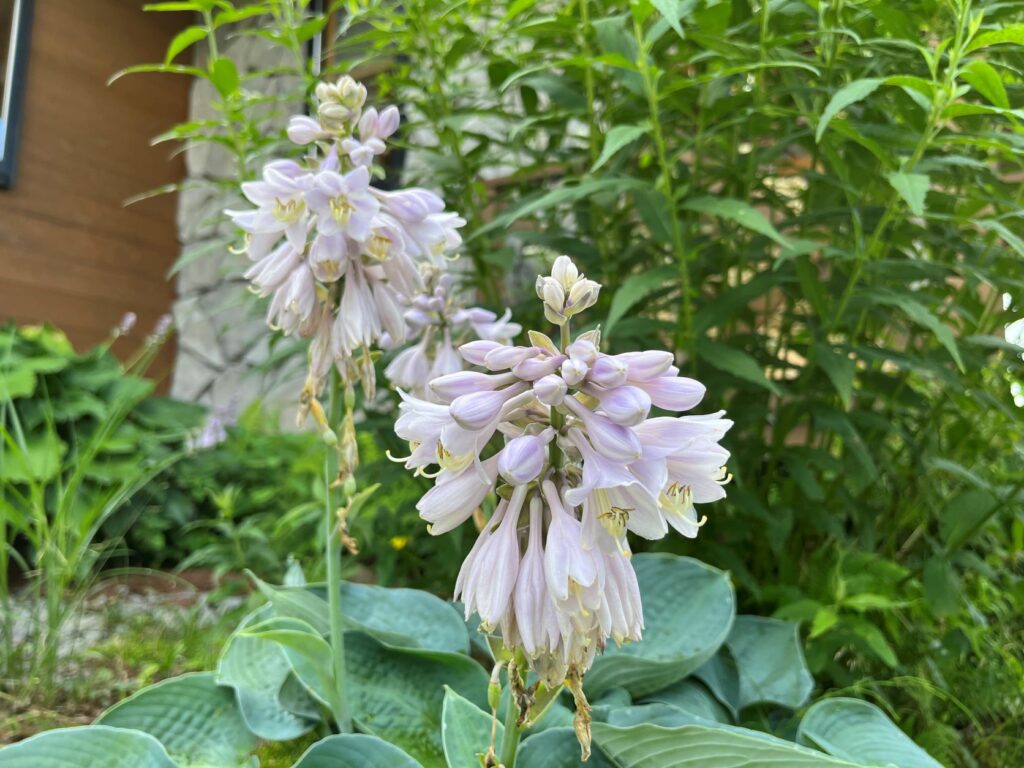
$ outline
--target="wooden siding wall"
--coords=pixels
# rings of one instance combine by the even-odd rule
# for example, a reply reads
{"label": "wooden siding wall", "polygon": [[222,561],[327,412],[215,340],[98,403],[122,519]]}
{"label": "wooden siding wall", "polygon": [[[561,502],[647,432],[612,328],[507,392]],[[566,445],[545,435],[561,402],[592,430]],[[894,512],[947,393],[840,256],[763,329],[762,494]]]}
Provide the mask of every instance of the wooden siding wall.
{"label": "wooden siding wall", "polygon": [[[187,117],[189,78],[154,74],[132,75],[107,86],[108,77],[125,66],[162,60],[167,42],[191,20],[187,13],[142,13],[142,3],[131,0],[35,0],[17,172],[13,189],[0,189],[0,321],[13,319],[20,323],[51,322],[64,330],[77,348],[83,349],[104,339],[127,311],[136,312],[139,321],[131,335],[114,346],[122,355],[138,347],[162,314],[170,311],[175,288],[165,275],[177,256],[176,196],[170,194],[124,207],[126,198],[184,177],[182,159],[172,157],[172,144],[150,147],[149,139]],[[173,362],[173,342],[166,346],[150,375],[165,378]]]}

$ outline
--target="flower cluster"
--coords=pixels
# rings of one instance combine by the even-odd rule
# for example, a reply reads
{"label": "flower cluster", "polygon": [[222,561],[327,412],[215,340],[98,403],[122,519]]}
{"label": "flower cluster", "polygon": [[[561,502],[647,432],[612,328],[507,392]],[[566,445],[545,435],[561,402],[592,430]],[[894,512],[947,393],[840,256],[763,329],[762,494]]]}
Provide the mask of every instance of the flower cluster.
{"label": "flower cluster", "polygon": [[244,274],[259,295],[270,298],[267,323],[286,334],[311,339],[309,390],[317,390],[333,364],[350,380],[358,377],[369,391],[373,386],[373,366],[369,350],[386,332],[396,344],[406,337],[404,313],[406,300],[424,290],[419,263],[443,263],[444,257],[462,243],[457,230],[466,222],[455,213],[445,211],[441,198],[419,187],[387,192],[371,185],[373,160],[385,151],[385,141],[398,129],[399,113],[395,107],[365,109],[366,88],[346,75],[334,84],[322,83],[316,88],[317,116],[293,116],[287,131],[292,142],[310,147],[305,161],[276,160],[265,165],[261,180],[242,184],[242,192],[256,209],[227,212],[247,235],[246,250],[254,265]]}
{"label": "flower cluster", "polygon": [[[509,309],[499,318],[494,312],[478,307],[465,308],[459,302],[452,285],[452,275],[427,264],[423,269],[425,290],[409,300],[404,316],[407,328],[407,338],[416,342],[398,353],[385,370],[385,375],[393,385],[422,399],[436,400],[427,386],[429,382],[444,375],[464,370],[463,360],[454,347],[470,337],[507,343],[521,332],[521,326],[510,321],[511,314]],[[397,346],[388,336],[381,340],[381,347]]]}
{"label": "flower cluster", "polygon": [[483,371],[461,371],[438,377],[428,384],[436,402],[404,395],[395,431],[412,446],[405,466],[423,474],[436,464],[436,485],[422,497],[417,508],[435,535],[450,531],[468,519],[493,490],[500,500],[463,565],[455,589],[469,614],[478,613],[484,631],[499,631],[507,649],[522,653],[547,685],[580,679],[610,637],[617,643],[640,639],[644,619],[626,532],[657,540],[671,529],[694,538],[702,523],[694,506],[723,498],[728,453],[718,442],[732,425],[721,413],[687,416],[651,416],[652,406],[667,411],[688,411],[700,402],[706,389],[697,381],[680,376],[670,352],[646,351],[612,355],[601,352],[599,330],[572,337],[569,319],[596,302],[600,285],[584,278],[564,255],[536,285],[547,317],[562,328],[559,345],[542,333],[529,332],[531,346],[512,346],[491,340],[470,341],[459,348],[462,358]]}

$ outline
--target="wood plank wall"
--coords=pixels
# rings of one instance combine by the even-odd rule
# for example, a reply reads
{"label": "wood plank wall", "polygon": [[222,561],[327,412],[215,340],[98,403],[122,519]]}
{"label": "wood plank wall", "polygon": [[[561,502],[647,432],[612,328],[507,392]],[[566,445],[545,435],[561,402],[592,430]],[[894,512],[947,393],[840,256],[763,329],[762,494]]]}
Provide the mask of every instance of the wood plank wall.
{"label": "wood plank wall", "polygon": [[[104,339],[127,311],[139,316],[134,332],[114,347],[123,355],[137,348],[162,314],[170,311],[175,288],[165,275],[177,256],[176,196],[170,194],[124,207],[126,198],[184,177],[183,161],[172,156],[172,144],[150,147],[149,139],[187,117],[189,78],[170,75],[149,74],[128,76],[107,87],[109,75],[130,64],[161,61],[168,41],[191,21],[188,13],[143,13],[135,0],[36,0],[15,187],[0,191],[0,321],[12,318],[20,323],[52,322],[65,331],[76,348],[83,349]],[[165,346],[150,375],[166,378],[173,362],[173,342]]]}

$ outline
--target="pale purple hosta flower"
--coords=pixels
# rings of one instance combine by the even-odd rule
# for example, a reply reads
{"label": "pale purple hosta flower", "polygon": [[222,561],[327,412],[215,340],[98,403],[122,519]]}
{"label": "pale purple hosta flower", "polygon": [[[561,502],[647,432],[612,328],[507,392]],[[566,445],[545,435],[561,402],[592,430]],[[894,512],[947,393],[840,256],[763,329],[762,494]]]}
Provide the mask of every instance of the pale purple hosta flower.
{"label": "pale purple hosta flower", "polygon": [[[510,321],[510,310],[499,318],[492,312],[478,307],[468,308],[461,307],[453,290],[451,276],[428,265],[424,270],[424,290],[410,299],[404,316],[407,328],[407,337],[418,340],[414,345],[398,353],[385,370],[385,375],[394,386],[422,398],[436,399],[437,395],[427,387],[427,383],[463,370],[463,359],[456,350],[456,345],[473,335],[486,342],[499,346],[519,333],[522,327]],[[390,334],[384,341],[384,346],[397,346],[399,339]],[[425,202],[414,195],[407,201],[410,207]]]}
{"label": "pale purple hosta flower", "polygon": [[356,166],[369,166],[376,157],[386,152],[386,141],[398,129],[400,118],[397,107],[389,106],[379,113],[376,108],[371,107],[363,113],[358,123],[358,139],[350,137],[342,140],[341,148]]}
{"label": "pale purple hosta flower", "polygon": [[[373,360],[368,350],[385,340],[393,346],[405,342],[409,302],[424,289],[418,261],[444,260],[461,241],[455,230],[464,223],[456,214],[445,211],[442,199],[423,188],[386,192],[372,186],[374,160],[386,150],[385,142],[399,127],[399,113],[395,107],[365,109],[366,88],[346,75],[333,83],[320,83],[315,90],[319,105],[315,116],[295,115],[288,124],[289,139],[310,149],[303,161],[275,160],[264,166],[261,180],[243,183],[242,192],[255,209],[227,212],[246,235],[246,251],[253,264],[244,274],[258,295],[269,298],[267,323],[287,334],[310,339],[310,376],[303,393],[303,402],[311,402],[333,365],[347,381],[357,377],[369,391],[373,389]],[[440,337],[448,349],[430,350],[428,362],[414,351],[393,363],[404,380],[415,380],[421,386],[433,376],[461,369],[461,361],[448,336]],[[486,325],[487,317],[474,320]]]}
{"label": "pale purple hosta flower", "polygon": [[[610,637],[619,643],[641,638],[643,617],[636,576],[631,565],[628,533],[658,540],[671,529],[693,537],[702,523],[693,506],[723,498],[728,454],[718,443],[732,424],[719,413],[705,416],[651,416],[651,409],[686,410],[697,405],[706,391],[699,382],[680,376],[670,353],[656,350],[612,355],[601,352],[598,330],[571,337],[570,319],[595,301],[600,286],[584,278],[564,256],[537,284],[548,317],[562,326],[560,346],[541,333],[529,332],[529,346],[514,346],[497,338],[482,338],[462,344],[458,351],[467,364],[480,368],[436,377],[420,397],[404,394],[396,432],[412,446],[404,464],[419,473],[436,472],[436,485],[417,505],[433,533],[442,533],[469,519],[493,489],[502,498],[464,565],[457,587],[469,613],[478,612],[485,628],[499,632],[507,649],[521,648],[535,671],[551,686],[571,679],[575,696],[583,697],[578,681]],[[431,313],[439,311],[438,294],[415,298],[405,318],[418,334],[432,329]],[[404,352],[391,364],[402,375],[420,375],[431,367],[422,340],[414,353]],[[505,445],[491,449],[500,433]]]}

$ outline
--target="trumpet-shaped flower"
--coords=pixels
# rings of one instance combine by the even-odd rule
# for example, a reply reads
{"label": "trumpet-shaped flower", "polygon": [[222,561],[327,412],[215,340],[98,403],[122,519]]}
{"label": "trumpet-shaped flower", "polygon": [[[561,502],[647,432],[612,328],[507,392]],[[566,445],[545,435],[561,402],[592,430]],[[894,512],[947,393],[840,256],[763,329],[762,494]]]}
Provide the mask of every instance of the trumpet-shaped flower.
{"label": "trumpet-shaped flower", "polygon": [[[433,472],[437,482],[417,506],[434,534],[443,533],[468,520],[493,490],[501,499],[463,566],[456,589],[469,614],[477,612],[486,631],[499,632],[507,648],[521,649],[535,671],[551,686],[583,675],[610,637],[616,644],[640,639],[644,622],[638,584],[630,560],[629,534],[657,540],[672,530],[694,537],[703,523],[696,506],[723,498],[728,452],[718,444],[732,424],[720,413],[703,416],[651,416],[652,407],[676,412],[697,406],[706,391],[698,381],[680,376],[670,353],[655,350],[609,355],[600,350],[600,332],[591,330],[572,339],[570,320],[595,301],[601,286],[586,279],[566,257],[559,258],[549,275],[537,279],[537,290],[548,318],[562,327],[560,345],[542,333],[529,332],[529,346],[514,346],[497,336],[468,341],[457,350],[466,364],[477,368],[439,375],[415,395],[404,394],[396,431],[413,449],[403,462],[418,473]],[[410,326],[427,338],[445,293],[416,298],[405,317]],[[422,339],[416,353],[401,352],[391,364],[396,376],[413,378],[432,368]],[[477,310],[459,310],[468,318],[482,319]],[[505,444],[494,448],[498,434]]]}

